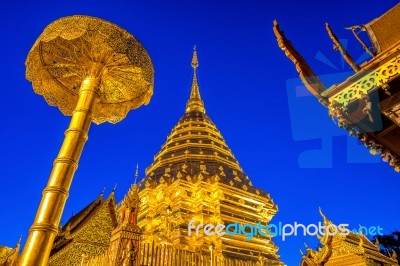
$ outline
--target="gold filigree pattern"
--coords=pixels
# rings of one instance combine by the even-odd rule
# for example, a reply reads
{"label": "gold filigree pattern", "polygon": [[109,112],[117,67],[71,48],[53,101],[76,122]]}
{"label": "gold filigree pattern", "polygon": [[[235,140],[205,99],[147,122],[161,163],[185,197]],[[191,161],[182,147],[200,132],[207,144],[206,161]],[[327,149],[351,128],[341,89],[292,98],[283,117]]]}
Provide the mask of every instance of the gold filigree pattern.
{"label": "gold filigree pattern", "polygon": [[[111,194],[107,199],[101,200],[97,199],[81,212],[74,217],[72,217],[65,227],[61,230],[56,239],[48,264],[49,266],[68,265],[80,265],[82,258],[82,252],[93,257],[103,253],[108,249],[111,235],[116,225],[116,219],[114,194]],[[68,226],[68,224],[73,224],[73,226]]]}
{"label": "gold filigree pattern", "polygon": [[329,102],[331,103],[336,102],[346,107],[350,102],[362,98],[362,95],[367,95],[373,90],[381,87],[400,75],[400,55],[397,56],[375,69],[373,70],[364,70],[363,76],[348,86],[343,90],[329,97]]}

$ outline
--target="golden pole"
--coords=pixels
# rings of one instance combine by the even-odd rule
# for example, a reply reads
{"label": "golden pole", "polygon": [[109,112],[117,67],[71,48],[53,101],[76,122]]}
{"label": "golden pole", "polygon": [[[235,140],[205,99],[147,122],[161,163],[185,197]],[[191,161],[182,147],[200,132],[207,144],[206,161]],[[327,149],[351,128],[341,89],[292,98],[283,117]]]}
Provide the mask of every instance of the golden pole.
{"label": "golden pole", "polygon": [[46,266],[50,254],[70,188],[87,136],[91,122],[98,124],[106,122],[116,123],[122,120],[129,111],[149,102],[153,91],[154,70],[149,56],[144,48],[132,34],[112,23],[95,17],[77,15],[58,19],[47,26],[32,47],[25,62],[27,79],[32,82],[32,87],[36,93],[43,96],[50,105],[57,106],[64,115],[72,116],[70,124],[65,134],[64,141],[56,158],[46,187],[43,192],[42,198],[27,240],[19,266]]}
{"label": "golden pole", "polygon": [[79,92],[79,98],[70,123],[65,135],[64,140],[58,155],[54,162],[53,168],[46,187],[43,192],[42,199],[33,224],[30,229],[27,241],[20,262],[20,266],[43,266],[47,265],[48,258],[55,238],[58,232],[58,228],[65,204],[68,197],[70,187],[85,143],[88,137],[88,132],[92,119],[92,112],[98,98],[97,87],[99,82],[98,78],[88,77],[82,83]]}

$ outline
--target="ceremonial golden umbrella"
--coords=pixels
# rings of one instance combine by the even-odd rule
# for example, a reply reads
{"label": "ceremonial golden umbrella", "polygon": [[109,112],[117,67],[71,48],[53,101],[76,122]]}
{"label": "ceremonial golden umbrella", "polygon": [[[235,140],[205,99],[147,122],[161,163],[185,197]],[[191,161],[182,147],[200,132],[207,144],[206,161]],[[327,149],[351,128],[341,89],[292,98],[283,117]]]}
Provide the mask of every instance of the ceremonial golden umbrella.
{"label": "ceremonial golden umbrella", "polygon": [[55,162],[46,187],[43,192],[42,199],[32,226],[19,264],[37,266],[46,265],[58,227],[69,190],[92,121],[99,124],[107,121],[113,123],[121,121],[129,111],[149,102],[153,92],[153,80],[154,74],[152,62],[146,51],[137,39],[126,31],[116,25],[98,18],[83,16],[71,16],[59,19],[48,25],[33,46],[28,55],[26,62],[26,78],[32,82],[34,91],[43,96],[49,105],[57,106],[64,115],[72,115],[71,122],[65,134],[65,138]]}

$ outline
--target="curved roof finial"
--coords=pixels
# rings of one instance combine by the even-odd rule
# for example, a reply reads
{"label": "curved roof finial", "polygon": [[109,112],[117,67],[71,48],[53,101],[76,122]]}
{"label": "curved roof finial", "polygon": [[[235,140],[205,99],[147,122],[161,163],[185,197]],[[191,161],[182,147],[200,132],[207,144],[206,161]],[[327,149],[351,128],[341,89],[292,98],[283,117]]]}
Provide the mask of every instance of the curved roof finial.
{"label": "curved roof finial", "polygon": [[191,65],[194,70],[194,71],[191,90],[190,97],[187,103],[186,108],[186,112],[196,111],[200,112],[205,113],[204,103],[203,102],[200,95],[198,82],[197,79],[197,69],[199,65],[198,59],[197,56],[196,46],[194,46],[194,48]]}
{"label": "curved roof finial", "polygon": [[319,212],[324,221],[324,224],[325,226],[331,224],[331,223],[327,218],[322,211],[321,207],[319,207]]}
{"label": "curved roof finial", "polygon": [[100,196],[104,196],[105,190],[106,190],[106,186],[104,186],[100,194]]}
{"label": "curved roof finial", "polygon": [[116,190],[118,183],[115,183],[115,184],[112,190],[112,192],[113,194]]}
{"label": "curved roof finial", "polygon": [[135,174],[134,184],[136,184],[139,173],[138,170],[138,164],[137,162]]}
{"label": "curved roof finial", "polygon": [[325,105],[329,104],[325,98],[321,96],[321,93],[325,91],[326,89],[322,82],[314,72],[306,61],[302,56],[295,48],[289,39],[287,39],[283,31],[281,30],[277,20],[273,20],[273,30],[277,40],[278,45],[283,51],[288,58],[292,61],[295,66],[298,73],[303,83],[310,92],[319,99]]}

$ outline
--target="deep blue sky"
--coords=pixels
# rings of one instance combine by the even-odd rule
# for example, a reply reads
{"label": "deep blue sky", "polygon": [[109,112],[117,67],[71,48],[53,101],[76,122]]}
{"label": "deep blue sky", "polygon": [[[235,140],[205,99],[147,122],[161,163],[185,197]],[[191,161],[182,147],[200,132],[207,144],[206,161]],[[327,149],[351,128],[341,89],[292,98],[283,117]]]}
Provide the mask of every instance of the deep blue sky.
{"label": "deep blue sky", "polygon": [[[298,78],[295,68],[278,47],[272,31],[272,20],[277,18],[285,32],[319,75],[334,74],[342,77],[350,68],[342,63],[339,54],[332,50],[332,44],[325,31],[324,22],[329,22],[339,38],[348,39],[349,50],[356,58],[362,54],[360,46],[343,26],[366,23],[396,4],[397,1],[321,1],[128,1],[70,0],[66,1],[9,1],[1,4],[0,30],[2,101],[0,108],[2,115],[0,135],[1,160],[0,211],[0,244],[13,246],[22,233],[24,241],[36,211],[41,195],[70,119],[62,115],[57,108],[49,107],[41,96],[35,95],[29,82],[25,80],[24,62],[29,50],[46,25],[59,17],[76,14],[92,15],[111,21],[127,29],[141,41],[153,60],[155,71],[155,93],[149,105],[131,112],[125,120],[118,124],[93,125],[73,183],[63,217],[64,222],[95,198],[106,185],[106,195],[118,181],[116,196],[119,201],[132,183],[136,162],[140,167],[140,178],[184,110],[190,88],[192,71],[190,64],[193,44],[197,45],[200,65],[198,74],[201,92],[208,113],[221,132],[243,168],[255,185],[269,192],[280,209],[273,222],[310,224],[319,222],[318,206],[322,207],[327,217],[337,223],[349,223],[351,227],[380,225],[388,233],[399,227],[400,176],[384,162],[370,163],[374,159],[365,149],[358,152],[346,144],[346,135],[332,124],[326,110],[311,98],[292,98],[294,89],[288,80]],[[300,259],[299,247],[304,250],[303,241],[315,248],[316,237],[297,236],[284,241],[276,239],[282,260],[289,265],[297,265]],[[327,143],[332,142],[333,148],[324,154],[298,160],[300,153],[321,147],[321,138]],[[331,67],[321,54],[325,56],[336,68]],[[357,158],[364,163],[353,163]]]}

